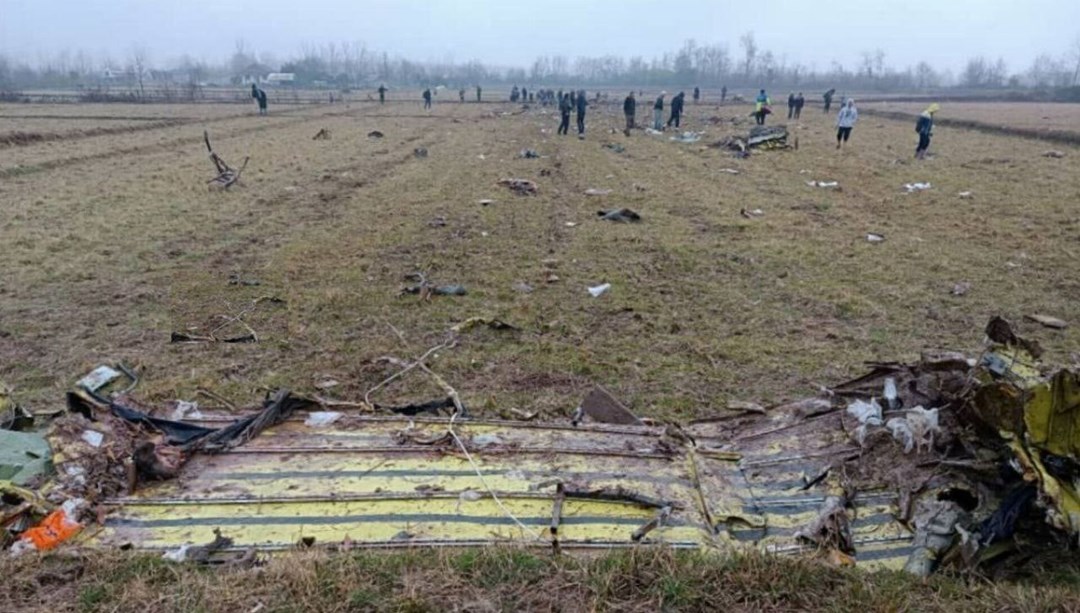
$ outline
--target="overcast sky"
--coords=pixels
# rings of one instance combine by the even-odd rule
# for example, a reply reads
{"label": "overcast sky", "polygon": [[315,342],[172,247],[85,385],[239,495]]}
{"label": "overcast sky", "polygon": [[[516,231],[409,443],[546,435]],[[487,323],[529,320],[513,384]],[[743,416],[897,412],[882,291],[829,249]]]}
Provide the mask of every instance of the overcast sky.
{"label": "overcast sky", "polygon": [[479,60],[498,65],[528,65],[537,55],[642,55],[648,58],[677,48],[689,37],[701,43],[726,42],[733,55],[739,56],[738,36],[754,30],[761,48],[792,61],[826,70],[834,60],[853,68],[863,50],[885,49],[887,64],[900,68],[924,59],[941,68],[959,69],[967,57],[979,54],[1005,58],[1011,71],[1022,71],[1038,53],[1063,54],[1080,33],[1080,0],[863,0],[859,1],[781,0],[45,0],[0,0],[0,53],[30,60],[66,49],[123,59],[137,43],[149,49],[154,63],[167,62],[185,53],[197,58],[220,60],[231,53],[238,38],[257,51],[285,59],[305,43],[361,41],[369,48],[420,60]]}

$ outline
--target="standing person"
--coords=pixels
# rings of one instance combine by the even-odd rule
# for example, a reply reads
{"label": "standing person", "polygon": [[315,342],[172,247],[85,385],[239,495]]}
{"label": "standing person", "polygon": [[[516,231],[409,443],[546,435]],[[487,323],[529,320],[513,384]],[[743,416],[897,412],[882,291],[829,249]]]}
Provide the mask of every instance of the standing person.
{"label": "standing person", "polygon": [[577,103],[576,107],[577,117],[578,139],[585,139],[585,117],[588,104],[587,98],[585,90],[578,90],[577,97]]}
{"label": "standing person", "polygon": [[835,88],[832,88],[823,94],[824,104],[824,112],[827,114],[830,110],[833,98],[835,94]]}
{"label": "standing person", "polygon": [[653,110],[653,129],[657,131],[661,131],[664,129],[663,122],[664,96],[665,98],[667,91],[662,91],[654,103]]}
{"label": "standing person", "polygon": [[462,87],[459,91],[459,99],[461,103],[465,103],[465,99],[466,91],[464,87]]}
{"label": "standing person", "polygon": [[794,118],[796,102],[795,92],[790,92],[788,99],[788,114],[787,118],[790,120]]}
{"label": "standing person", "polygon": [[512,88],[510,96],[510,100],[513,104],[517,102],[519,98],[519,89],[515,84]]}
{"label": "standing person", "polygon": [[521,101],[524,103],[528,102],[528,91],[525,87],[521,87]]}
{"label": "standing person", "polygon": [[560,98],[559,107],[561,121],[558,129],[557,134],[562,135],[566,135],[568,132],[572,107],[570,94],[566,93]]}
{"label": "standing person", "polygon": [[915,158],[920,160],[924,159],[930,144],[935,114],[940,108],[937,103],[932,103],[918,118],[916,126],[916,131],[919,135],[919,141],[916,152]]}
{"label": "standing person", "polygon": [[476,85],[476,100],[478,103],[482,101],[482,89],[480,85]]}
{"label": "standing person", "polygon": [[854,99],[848,99],[838,114],[836,125],[838,129],[837,134],[837,149],[841,148],[843,143],[847,142],[858,119],[858,113],[856,108]]}
{"label": "standing person", "polygon": [[626,127],[624,133],[628,138],[631,132],[635,127],[636,101],[633,90],[631,91],[624,101],[623,109],[626,122]]}
{"label": "standing person", "polygon": [[761,89],[755,101],[755,109],[754,114],[757,125],[765,125],[765,118],[771,111],[770,107],[771,101],[767,95],[765,89]]}
{"label": "standing person", "polygon": [[684,106],[685,92],[681,92],[672,98],[670,106],[670,116],[666,126],[671,127],[673,123],[676,129],[680,128],[681,118]]}
{"label": "standing person", "polygon": [[726,101],[726,97],[728,92],[726,85],[723,85],[721,91],[721,103],[723,103]]}
{"label": "standing person", "polygon": [[424,109],[427,110],[432,108],[432,93],[430,88],[424,90],[423,94],[422,94],[424,102]]}
{"label": "standing person", "polygon": [[268,103],[267,97],[265,91],[253,84],[252,87],[252,96],[256,99],[259,115],[266,115]]}
{"label": "standing person", "polygon": [[801,112],[803,108],[805,103],[805,99],[803,93],[799,92],[795,99],[795,119],[798,120],[801,116]]}
{"label": "standing person", "polygon": [[696,85],[693,91],[693,98],[695,105],[699,104],[701,96],[700,88]]}
{"label": "standing person", "polygon": [[379,98],[380,104],[385,104],[385,95],[388,90],[385,85],[386,84],[381,84],[377,91],[378,91]]}

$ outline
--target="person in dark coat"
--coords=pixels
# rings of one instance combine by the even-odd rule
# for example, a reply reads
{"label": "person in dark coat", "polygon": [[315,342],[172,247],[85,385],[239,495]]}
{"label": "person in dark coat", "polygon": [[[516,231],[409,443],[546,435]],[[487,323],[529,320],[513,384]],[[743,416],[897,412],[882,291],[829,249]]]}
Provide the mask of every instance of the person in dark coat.
{"label": "person in dark coat", "polygon": [[790,120],[794,118],[795,114],[796,102],[796,97],[794,92],[790,92],[787,102],[788,106],[788,114],[787,118]]}
{"label": "person in dark coat", "polygon": [[799,92],[795,99],[795,113],[794,117],[797,121],[801,116],[801,112],[804,106],[805,102],[805,98],[802,92]]}
{"label": "person in dark coat", "polygon": [[379,98],[380,104],[385,104],[385,95],[388,90],[385,85],[386,84],[381,84],[377,91],[378,91]]}
{"label": "person in dark coat", "polygon": [[670,127],[674,124],[676,129],[680,128],[681,118],[684,109],[685,93],[680,91],[677,95],[672,98],[670,105],[670,116],[666,126]]}
{"label": "person in dark coat", "polygon": [[476,100],[478,103],[481,102],[482,98],[482,89],[480,85],[476,85]]}
{"label": "person in dark coat", "polygon": [[934,116],[940,107],[937,103],[933,103],[919,116],[915,129],[919,136],[919,141],[915,155],[915,158],[921,160],[925,158],[928,149],[930,145],[934,121]]}
{"label": "person in dark coat", "polygon": [[695,87],[693,91],[693,98],[695,105],[699,104],[701,96],[700,88],[696,86]]}
{"label": "person in dark coat", "polygon": [[577,118],[578,138],[583,140],[585,136],[585,123],[586,109],[588,106],[587,96],[585,90],[578,90],[576,109]]}
{"label": "person in dark coat", "polygon": [[529,102],[528,95],[528,90],[524,87],[522,87],[521,92],[521,99],[522,103]]}
{"label": "person in dark coat", "polygon": [[835,94],[835,87],[826,92],[823,96],[824,102],[824,112],[829,114],[831,107],[832,101]]}
{"label": "person in dark coat", "polygon": [[571,103],[570,94],[568,93],[562,96],[559,103],[559,108],[561,121],[558,129],[557,134],[562,135],[566,135],[568,132],[571,112],[573,107]]}
{"label": "person in dark coat", "polygon": [[518,102],[520,96],[520,92],[518,87],[515,84],[512,88],[510,96],[510,102],[514,103]]}
{"label": "person in dark coat", "polygon": [[432,105],[432,93],[429,87],[423,93],[424,109],[431,109]]}
{"label": "person in dark coat", "polygon": [[459,99],[461,103],[465,103],[465,98],[466,92],[465,88],[461,88],[459,91]]}
{"label": "person in dark coat", "polygon": [[725,103],[727,94],[728,91],[726,85],[724,85],[721,90],[721,103]]}
{"label": "person in dark coat", "polygon": [[631,130],[635,128],[636,104],[636,100],[633,92],[631,91],[624,101],[623,109],[626,122],[626,127],[624,133],[626,136],[630,136]]}
{"label": "person in dark coat", "polygon": [[664,126],[662,117],[664,106],[664,98],[668,92],[662,91],[661,93],[655,101],[653,107],[653,129],[657,131],[662,131]]}
{"label": "person in dark coat", "polygon": [[267,97],[265,91],[253,84],[252,87],[252,95],[255,99],[257,103],[260,115],[266,115],[268,103]]}

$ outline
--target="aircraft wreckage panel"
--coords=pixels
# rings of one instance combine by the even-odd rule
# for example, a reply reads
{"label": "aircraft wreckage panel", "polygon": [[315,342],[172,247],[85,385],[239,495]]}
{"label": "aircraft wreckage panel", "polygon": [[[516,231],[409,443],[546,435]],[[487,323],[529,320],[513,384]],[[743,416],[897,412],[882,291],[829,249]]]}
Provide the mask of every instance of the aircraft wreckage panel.
{"label": "aircraft wreckage panel", "polygon": [[[711,450],[699,440],[697,450],[670,438],[663,428],[553,425],[503,422],[458,422],[453,427],[471,454],[475,467],[448,434],[446,420],[413,421],[378,418],[346,418],[329,427],[308,427],[300,414],[240,447],[217,455],[194,455],[177,479],[146,485],[133,496],[110,499],[107,504],[115,509],[99,529],[86,532],[86,544],[163,550],[211,540],[215,528],[234,540],[234,549],[282,550],[312,538],[317,545],[352,544],[369,547],[473,545],[509,541],[550,547],[559,483],[565,491],[558,515],[557,540],[565,548],[633,546],[636,533],[671,507],[663,522],[640,540],[684,547],[743,547],[793,553],[812,549],[796,542],[795,532],[815,518],[824,498],[821,487],[806,492],[804,475],[829,462],[829,457],[799,458],[800,431],[792,428],[782,439],[762,437],[737,453]],[[908,553],[906,532],[893,520],[893,496],[871,494],[856,496],[856,518],[852,524],[861,564],[900,566]],[[205,417],[199,424],[212,425],[217,420]],[[840,442],[830,453],[848,449]]]}

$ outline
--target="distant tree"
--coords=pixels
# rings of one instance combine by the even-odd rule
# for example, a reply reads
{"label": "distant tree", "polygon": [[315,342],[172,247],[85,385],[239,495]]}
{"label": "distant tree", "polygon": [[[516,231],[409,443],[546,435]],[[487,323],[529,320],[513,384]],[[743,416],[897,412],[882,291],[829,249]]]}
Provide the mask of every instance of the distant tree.
{"label": "distant tree", "polygon": [[136,45],[131,51],[129,58],[129,71],[138,87],[140,99],[145,99],[145,92],[144,81],[149,71],[149,53],[145,47],[141,45]]}
{"label": "distant tree", "polygon": [[743,50],[743,60],[742,64],[744,77],[749,81],[753,70],[758,51],[758,47],[755,38],[754,34],[751,30],[740,37],[740,44]]}
{"label": "distant tree", "polygon": [[924,90],[939,87],[941,82],[940,77],[929,63],[925,61],[921,61],[916,66],[914,70],[914,76],[915,86],[919,89]]}
{"label": "distant tree", "polygon": [[1080,35],[1079,33],[1072,43],[1071,52],[1071,59],[1075,62],[1075,66],[1071,82],[1071,86],[1080,86]]}

